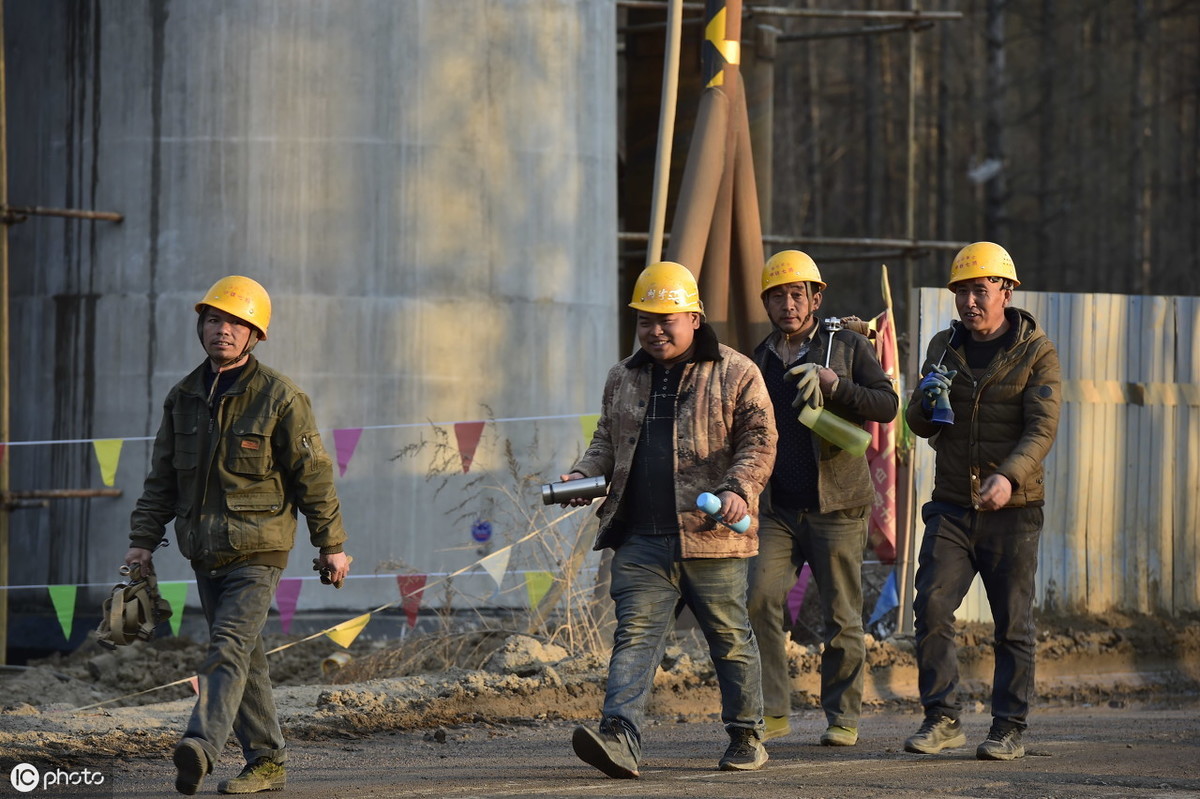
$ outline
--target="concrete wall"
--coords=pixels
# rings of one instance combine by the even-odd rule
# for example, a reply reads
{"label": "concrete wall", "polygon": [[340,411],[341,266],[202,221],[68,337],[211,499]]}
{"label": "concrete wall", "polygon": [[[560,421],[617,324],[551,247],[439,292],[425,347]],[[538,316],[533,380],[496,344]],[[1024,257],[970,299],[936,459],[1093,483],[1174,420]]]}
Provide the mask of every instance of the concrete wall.
{"label": "concrete wall", "polygon": [[[542,476],[557,477],[583,447],[578,419],[489,423],[469,474],[461,473],[452,426],[411,424],[590,413],[598,410],[605,368],[617,358],[615,12],[606,0],[309,0],[101,2],[5,2],[11,203],[121,211],[123,224],[33,218],[11,230],[13,441],[152,437],[167,389],[202,360],[192,305],[215,279],[230,272],[252,275],[270,289],[275,307],[269,338],[256,352],[309,392],[331,450],[333,428],[367,427],[340,487],[357,572],[451,572],[545,521],[532,492]],[[146,471],[149,443],[126,441],[116,476],[120,499],[65,500],[12,515],[13,584],[112,582],[127,545],[128,519]],[[15,489],[101,487],[101,477],[89,443],[9,447]],[[396,598],[395,581],[352,580],[341,593],[305,586],[300,608],[367,608]],[[524,604],[523,589],[495,597],[485,577],[456,580],[455,596]],[[172,548],[157,557],[162,579],[187,579],[191,571]],[[288,576],[312,575],[304,527]],[[493,521],[496,538],[481,547],[469,532],[478,519]],[[542,568],[543,556],[517,552],[512,568]]]}

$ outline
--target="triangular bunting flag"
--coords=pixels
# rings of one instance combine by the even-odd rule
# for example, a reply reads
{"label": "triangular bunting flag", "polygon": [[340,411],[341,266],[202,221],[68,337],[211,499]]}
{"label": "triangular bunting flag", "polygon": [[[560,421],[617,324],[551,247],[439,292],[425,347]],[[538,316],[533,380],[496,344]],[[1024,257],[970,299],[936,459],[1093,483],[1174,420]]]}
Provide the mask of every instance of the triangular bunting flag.
{"label": "triangular bunting flag", "polygon": [[544,596],[552,585],[555,579],[553,573],[546,571],[531,571],[525,573],[525,581],[530,610],[536,609]]}
{"label": "triangular bunting flag", "polygon": [[0,461],[2,461],[5,454],[7,444],[0,443]]}
{"label": "triangular bunting flag", "polygon": [[490,575],[499,589],[506,572],[512,549],[511,545],[503,548],[487,556],[479,561],[479,565]]}
{"label": "triangular bunting flag", "polygon": [[811,575],[811,570],[807,562],[802,568],[797,580],[787,597],[787,606],[789,611],[792,627],[796,624],[799,617],[799,613],[807,591]]}
{"label": "triangular bunting flag", "polygon": [[49,585],[48,590],[59,622],[66,640],[70,640],[72,631],[77,591],[77,585]]}
{"label": "triangular bunting flag", "polygon": [[368,613],[345,622],[330,630],[325,634],[333,641],[344,648],[348,648],[370,620],[372,614]]}
{"label": "triangular bunting flag", "polygon": [[423,590],[427,580],[427,575],[397,575],[396,579],[401,597],[401,605],[406,617],[409,629],[414,629],[418,617]]}
{"label": "triangular bunting flag", "polygon": [[123,439],[100,439],[92,441],[101,472],[102,480],[105,486],[114,486],[115,478],[121,450],[123,443]]}
{"label": "triangular bunting flag", "polygon": [[199,695],[199,681],[198,676],[191,676],[188,681],[193,690],[195,694]]}
{"label": "triangular bunting flag", "polygon": [[303,583],[302,578],[284,578],[279,581],[275,596],[276,604],[280,617],[281,628],[284,634],[289,634],[291,625],[297,605],[298,599]]}
{"label": "triangular bunting flag", "polygon": [[456,436],[464,474],[468,472],[473,460],[482,432],[485,423],[481,421],[475,422],[456,422],[454,426]]}
{"label": "triangular bunting flag", "polygon": [[161,582],[158,587],[161,597],[168,603],[172,610],[172,614],[169,620],[170,626],[173,634],[178,636],[182,620],[189,585],[185,582]]}
{"label": "triangular bunting flag", "polygon": [[339,474],[343,477],[358,444],[362,433],[362,428],[350,428],[348,429],[334,429],[333,434]]}
{"label": "triangular bunting flag", "polygon": [[600,416],[599,414],[586,414],[580,416],[580,423],[585,447],[589,445],[595,433]]}
{"label": "triangular bunting flag", "polygon": [[890,573],[880,593],[867,626],[873,625],[894,608],[898,607],[899,603],[895,568]]}

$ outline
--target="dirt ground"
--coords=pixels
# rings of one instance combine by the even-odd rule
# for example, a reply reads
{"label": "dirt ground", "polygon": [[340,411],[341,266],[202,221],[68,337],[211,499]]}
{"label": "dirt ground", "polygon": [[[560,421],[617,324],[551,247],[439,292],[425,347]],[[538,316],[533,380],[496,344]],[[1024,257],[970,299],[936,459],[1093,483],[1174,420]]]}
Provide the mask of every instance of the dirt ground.
{"label": "dirt ground", "polygon": [[[533,638],[484,630],[393,642],[364,642],[345,651],[322,636],[270,657],[281,719],[290,740],[320,742],[412,731],[435,740],[457,725],[475,725],[483,735],[510,728],[598,718],[607,662],[604,653],[576,655]],[[202,658],[202,645],[184,639],[168,638],[108,652],[92,644],[21,670],[0,673],[0,756],[6,762],[24,758],[68,767],[103,761],[133,762],[167,756],[180,735],[193,700],[190,686],[184,685],[86,709],[80,708],[190,676]],[[1200,695],[1200,619],[1171,620],[1111,614],[1101,617],[1040,620],[1038,656],[1038,704],[1104,706],[1111,703],[1193,700]],[[708,722],[718,707],[714,670],[695,634],[683,634],[668,651],[657,677],[650,713],[664,723]],[[912,643],[902,638],[868,639],[867,707],[874,711],[914,712],[918,706]],[[966,624],[959,633],[967,711],[985,711],[992,665],[990,627]],[[792,644],[793,710],[804,713],[818,707],[820,646]]]}

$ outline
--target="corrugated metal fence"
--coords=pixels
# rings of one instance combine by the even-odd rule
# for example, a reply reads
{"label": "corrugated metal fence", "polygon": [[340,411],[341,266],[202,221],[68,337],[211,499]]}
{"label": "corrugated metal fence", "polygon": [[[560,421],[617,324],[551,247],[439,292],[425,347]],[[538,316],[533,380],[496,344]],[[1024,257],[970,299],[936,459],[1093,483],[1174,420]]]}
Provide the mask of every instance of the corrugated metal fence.
{"label": "corrugated metal fence", "polygon": [[[1064,402],[1057,442],[1047,461],[1047,502],[1038,573],[1038,606],[1049,611],[1100,612],[1112,609],[1173,615],[1200,610],[1200,343],[1200,298],[1044,293],[1016,291],[1012,305],[1030,310],[1056,345],[1062,365]],[[918,351],[921,355],[933,334],[957,317],[952,294],[944,289],[921,289],[917,291],[920,313]],[[928,500],[933,486],[934,456],[926,441],[916,440],[914,563],[923,531],[919,518],[919,507]],[[978,577],[958,616],[966,621],[992,618]]]}

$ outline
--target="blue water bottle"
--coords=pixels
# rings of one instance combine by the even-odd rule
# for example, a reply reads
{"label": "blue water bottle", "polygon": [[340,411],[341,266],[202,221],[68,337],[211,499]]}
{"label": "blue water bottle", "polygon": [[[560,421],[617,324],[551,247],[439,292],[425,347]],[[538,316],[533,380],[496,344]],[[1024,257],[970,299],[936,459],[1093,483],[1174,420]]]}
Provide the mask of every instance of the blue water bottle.
{"label": "blue water bottle", "polygon": [[721,506],[721,501],[717,496],[709,492],[704,492],[697,497],[696,506],[714,519],[738,533],[745,533],[751,522],[751,517],[747,515],[739,521],[733,524],[724,521],[718,514]]}

